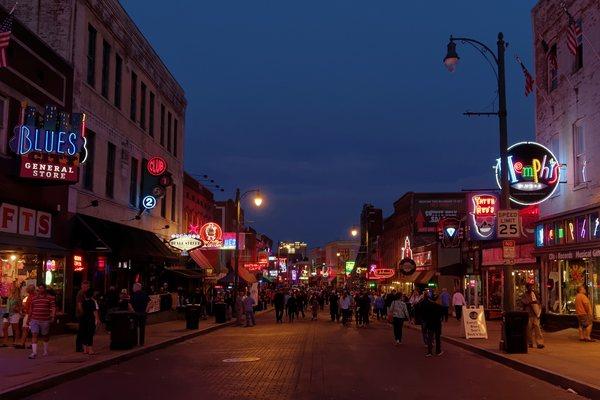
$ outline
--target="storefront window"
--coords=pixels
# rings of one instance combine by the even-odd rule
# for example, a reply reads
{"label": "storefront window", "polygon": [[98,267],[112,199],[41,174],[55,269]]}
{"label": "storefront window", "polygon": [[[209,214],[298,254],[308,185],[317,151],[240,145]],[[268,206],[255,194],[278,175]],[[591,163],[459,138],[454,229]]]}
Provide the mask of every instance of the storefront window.
{"label": "storefront window", "polygon": [[513,272],[514,280],[514,289],[515,307],[520,309],[520,302],[524,295],[526,290],[526,283],[533,283],[535,289],[533,289],[537,296],[541,295],[540,294],[539,277],[537,271],[539,270],[531,269],[518,269]]}
{"label": "storefront window", "polygon": [[482,284],[480,275],[466,275],[464,279],[464,294],[467,305],[471,305],[478,306],[482,304]]}
{"label": "storefront window", "polygon": [[486,290],[487,294],[486,299],[486,309],[492,309],[501,310],[503,307],[502,301],[503,295],[503,270],[486,270]]}
{"label": "storefront window", "polygon": [[595,318],[600,318],[600,286],[599,268],[595,259],[580,259],[562,260],[550,263],[548,281],[548,309],[550,312],[563,314],[575,314],[575,298],[578,287],[582,285],[586,286],[590,300],[592,305]]}

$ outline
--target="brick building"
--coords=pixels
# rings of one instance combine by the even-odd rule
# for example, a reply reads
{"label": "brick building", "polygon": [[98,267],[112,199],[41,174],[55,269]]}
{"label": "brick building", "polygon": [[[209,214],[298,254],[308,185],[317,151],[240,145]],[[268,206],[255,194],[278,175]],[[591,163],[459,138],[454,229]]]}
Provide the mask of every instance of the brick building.
{"label": "brick building", "polygon": [[182,227],[183,231],[188,230],[190,225],[200,226],[206,223],[214,220],[215,212],[215,202],[213,193],[207,188],[189,174],[184,172],[183,210],[183,220]]}
{"label": "brick building", "polygon": [[[161,240],[181,230],[182,215],[184,122],[186,103],[183,90],[145,38],[117,0],[37,0],[34,5],[16,7],[16,16],[73,67],[73,111],[86,113],[88,160],[81,169],[80,181],[69,189],[68,211],[73,217],[73,248],[83,256],[85,268],[74,279],[92,279],[97,289],[112,283],[123,287],[131,284],[134,278],[149,286],[155,286],[163,268],[178,260]],[[148,158],[158,156],[165,160],[174,181],[155,208],[139,213],[143,171]],[[14,1],[0,0],[5,7],[13,5]]]}
{"label": "brick building", "polygon": [[[559,0],[542,0],[537,2],[532,11],[537,89],[536,104],[536,140],[551,149],[563,166],[560,187],[551,198],[540,205],[540,222],[536,228],[536,247],[542,263],[542,281],[544,306],[549,311],[549,321],[575,325],[573,302],[578,285],[585,285],[593,305],[595,319],[600,318],[600,139],[598,133],[600,129],[600,99],[597,94],[600,89],[600,77],[597,72],[600,68],[600,2],[592,0],[571,0],[566,2],[567,12],[563,9]],[[570,15],[573,35],[569,35]]]}

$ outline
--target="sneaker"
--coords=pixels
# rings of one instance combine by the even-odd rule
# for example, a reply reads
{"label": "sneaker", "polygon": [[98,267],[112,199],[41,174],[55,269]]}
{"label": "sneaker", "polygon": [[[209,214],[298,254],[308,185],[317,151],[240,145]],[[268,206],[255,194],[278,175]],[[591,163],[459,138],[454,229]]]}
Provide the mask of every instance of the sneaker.
{"label": "sneaker", "polygon": [[441,351],[438,353],[436,353],[436,356],[440,356],[445,352]]}
{"label": "sneaker", "polygon": [[37,355],[36,353],[32,353],[27,357],[30,359],[34,359],[38,356]]}
{"label": "sneaker", "polygon": [[538,345],[537,346],[538,349],[542,349],[546,347],[545,346],[540,344]]}
{"label": "sneaker", "polygon": [[431,357],[434,355],[432,353],[428,353],[424,356],[427,357]]}

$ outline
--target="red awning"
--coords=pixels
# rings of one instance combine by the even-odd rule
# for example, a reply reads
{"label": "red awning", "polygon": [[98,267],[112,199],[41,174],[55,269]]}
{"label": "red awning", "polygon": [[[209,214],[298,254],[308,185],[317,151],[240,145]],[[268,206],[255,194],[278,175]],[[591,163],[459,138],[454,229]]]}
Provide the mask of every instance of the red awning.
{"label": "red awning", "polygon": [[253,283],[257,282],[256,276],[249,271],[244,267],[240,265],[238,267],[238,273],[239,277],[246,281],[248,283]]}
{"label": "red awning", "polygon": [[191,250],[189,253],[190,256],[199,267],[203,269],[212,269],[214,272],[215,268],[214,267],[208,259],[202,252],[200,249],[194,249],[196,250]]}

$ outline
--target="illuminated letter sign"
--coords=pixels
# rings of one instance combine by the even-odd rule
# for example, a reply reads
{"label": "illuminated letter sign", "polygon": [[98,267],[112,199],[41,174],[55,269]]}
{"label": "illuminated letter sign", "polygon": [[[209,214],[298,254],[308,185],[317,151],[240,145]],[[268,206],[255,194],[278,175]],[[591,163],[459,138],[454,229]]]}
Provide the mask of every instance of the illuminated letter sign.
{"label": "illuminated letter sign", "polygon": [[150,158],[147,163],[147,169],[150,174],[155,176],[159,176],[166,172],[167,168],[167,164],[165,160],[161,157],[156,156],[151,158]]}
{"label": "illuminated letter sign", "polygon": [[203,225],[200,229],[200,237],[203,243],[203,248],[208,249],[218,249],[223,247],[223,233],[221,227],[217,224],[213,222],[210,222]]}
{"label": "illuminated letter sign", "polygon": [[[521,142],[508,147],[508,175],[510,187],[510,199],[515,203],[522,205],[531,205],[540,203],[551,197],[557,188],[560,182],[561,165],[553,153],[547,147],[535,142]],[[495,165],[497,185],[501,187],[500,177],[501,163],[499,158]]]}
{"label": "illuminated letter sign", "polygon": [[408,235],[405,239],[404,247],[402,247],[402,259],[398,263],[398,267],[403,275],[410,275],[414,273],[416,269],[416,264],[413,258],[413,253],[411,248],[410,241]]}
{"label": "illuminated letter sign", "polygon": [[491,240],[495,238],[499,200],[498,195],[492,192],[484,193],[473,192],[475,193],[469,193],[467,199],[469,210],[468,220],[470,237],[474,240]]}
{"label": "illuminated letter sign", "polygon": [[85,132],[85,114],[78,113],[71,115],[69,121],[69,114],[64,112],[58,112],[56,106],[46,106],[44,115],[39,115],[34,107],[27,107],[25,111],[23,125],[17,126],[14,131],[15,135],[9,142],[10,148],[20,156],[19,177],[26,178],[52,180],[68,182],[78,182],[78,166],[86,161],[87,155]]}
{"label": "illuminated letter sign", "polygon": [[199,247],[202,247],[203,243],[200,239],[200,235],[190,234],[173,234],[169,242],[170,246],[182,251],[184,253]]}

